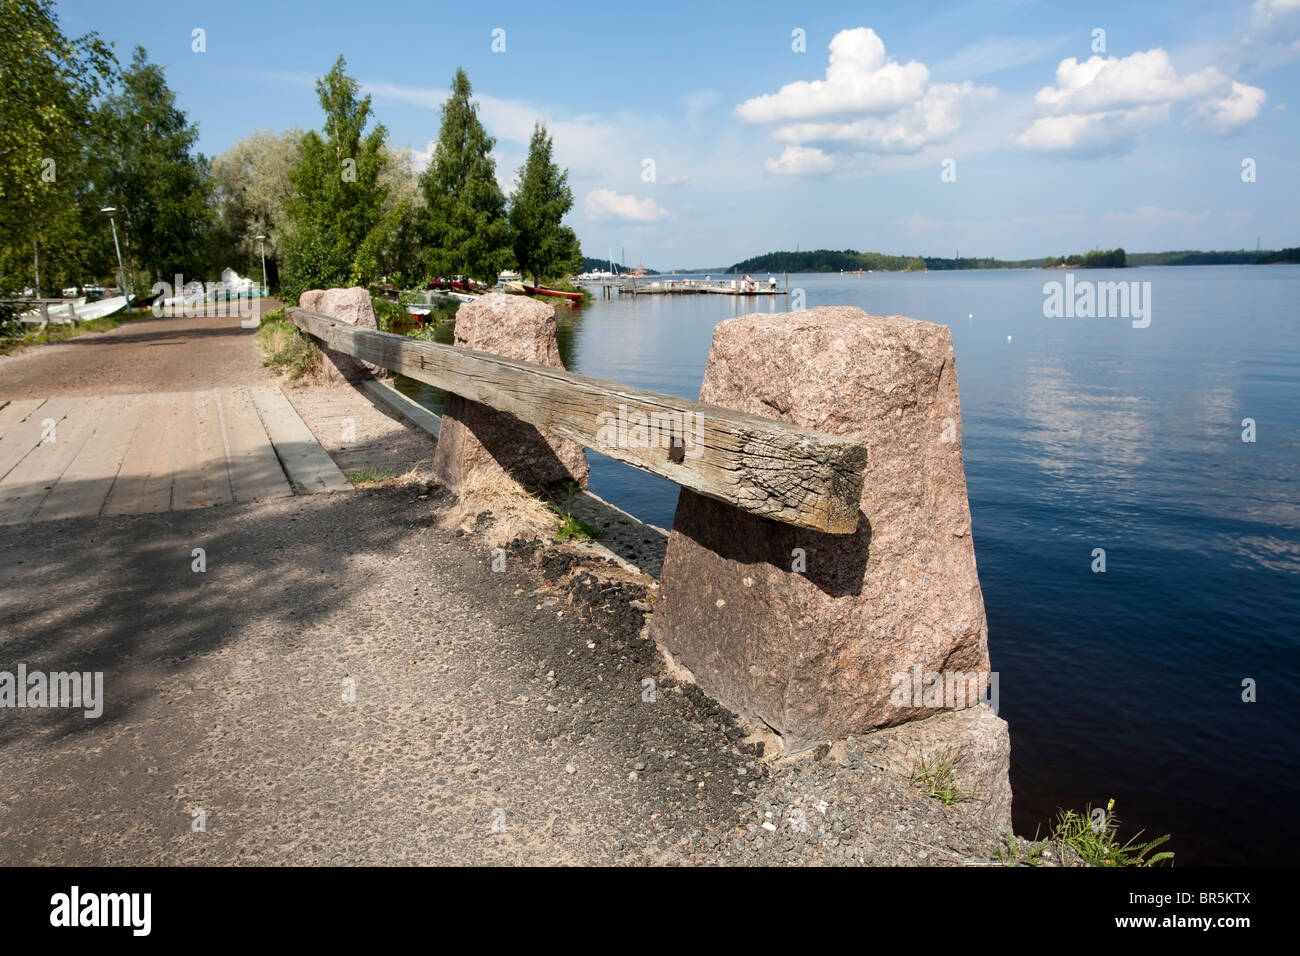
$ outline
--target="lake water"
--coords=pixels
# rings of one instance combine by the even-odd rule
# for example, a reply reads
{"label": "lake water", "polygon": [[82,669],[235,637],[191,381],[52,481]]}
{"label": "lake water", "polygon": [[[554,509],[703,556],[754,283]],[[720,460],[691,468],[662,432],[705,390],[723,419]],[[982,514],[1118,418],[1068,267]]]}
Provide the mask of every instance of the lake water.
{"label": "lake water", "polygon": [[[790,276],[790,286],[804,291],[807,306],[844,304],[946,324],[953,331],[963,416],[962,433],[975,547],[989,623],[992,664],[1000,675],[1001,714],[1011,726],[1016,831],[1031,836],[1063,807],[1099,806],[1113,796],[1126,829],[1172,834],[1178,864],[1294,863],[1296,842],[1290,802],[1299,789],[1296,689],[1300,686],[1300,274],[1298,266],[1218,266],[1076,271],[1076,280],[1150,282],[1150,325],[1136,329],[1128,318],[1045,318],[1043,284],[1064,279],[1062,271],[982,271]],[[561,310],[560,349],[570,370],[690,398],[698,397],[714,324],[737,314],[788,309],[784,296],[769,300],[697,295],[597,299],[580,311]],[[670,528],[678,487],[591,452],[591,490],[649,522]],[[441,395],[409,381],[403,388],[439,412]],[[1245,679],[1257,681],[1257,703],[1242,702]],[[1243,418],[1255,420],[1256,441],[1242,442]],[[1093,573],[1095,548],[1105,549],[1106,573]]]}

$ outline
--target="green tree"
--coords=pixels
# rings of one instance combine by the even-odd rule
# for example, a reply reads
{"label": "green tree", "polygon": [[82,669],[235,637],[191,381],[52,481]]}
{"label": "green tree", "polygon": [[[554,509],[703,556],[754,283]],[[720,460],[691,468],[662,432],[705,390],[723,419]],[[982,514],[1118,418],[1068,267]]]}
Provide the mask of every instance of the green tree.
{"label": "green tree", "polygon": [[124,259],[141,267],[150,281],[171,281],[175,272],[201,279],[212,264],[207,261],[206,246],[212,220],[209,161],[201,154],[191,154],[199,132],[177,106],[175,93],[168,88],[162,67],[149,63],[144,49],[137,46],[130,66],[122,72],[119,87],[99,106],[92,149],[99,165],[93,172],[103,204],[118,207],[117,219]]}
{"label": "green tree", "polygon": [[380,180],[388,160],[386,128],[380,123],[365,133],[371,114],[371,97],[359,97],[359,83],[346,73],[346,60],[340,55],[331,69],[315,86],[325,117],[323,136],[312,129],[299,141],[297,162],[289,178],[294,190],[285,207],[291,226],[282,246],[286,256],[281,280],[285,292],[293,296],[311,288],[325,288],[374,281],[378,261],[373,251],[393,224],[383,212],[388,189]]}
{"label": "green tree", "polygon": [[60,278],[80,272],[81,262],[95,245],[85,233],[85,226],[96,232],[100,224],[83,216],[80,205],[87,201],[83,149],[93,125],[93,101],[113,78],[116,62],[106,44],[93,32],[72,40],[62,33],[51,0],[0,0],[0,183],[0,291],[17,291],[35,283],[37,268],[41,271],[41,293],[57,293]]}
{"label": "green tree", "polygon": [[495,178],[495,165],[490,153],[496,141],[484,130],[471,99],[472,88],[463,69],[456,70],[450,98],[443,104],[439,137],[431,161],[420,180],[425,200],[422,231],[425,242],[426,268],[431,275],[463,274],[486,281],[494,281],[499,271],[513,264],[513,252],[505,198]]}
{"label": "green tree", "polygon": [[514,234],[513,249],[519,270],[536,281],[544,277],[562,277],[580,271],[583,256],[574,230],[561,224],[563,217],[571,210],[574,200],[567,179],[567,170],[561,170],[552,160],[552,140],[544,125],[539,122],[534,126],[526,162],[518,173],[515,191],[511,198],[509,220]]}
{"label": "green tree", "polygon": [[261,244],[252,237],[266,234],[265,247],[269,270],[274,272],[276,262],[282,251],[282,239],[288,223],[286,207],[294,191],[290,176],[297,159],[298,144],[304,133],[296,128],[282,133],[259,131],[245,138],[213,161],[212,170],[214,189],[213,198],[216,220],[212,244],[211,261],[233,266],[243,274],[261,278]]}
{"label": "green tree", "polygon": [[410,149],[391,148],[382,181],[387,190],[385,205],[385,229],[380,232],[380,241],[373,243],[374,267],[377,273],[390,283],[404,289],[420,283],[424,275],[423,252],[420,222],[424,212],[424,198]]}

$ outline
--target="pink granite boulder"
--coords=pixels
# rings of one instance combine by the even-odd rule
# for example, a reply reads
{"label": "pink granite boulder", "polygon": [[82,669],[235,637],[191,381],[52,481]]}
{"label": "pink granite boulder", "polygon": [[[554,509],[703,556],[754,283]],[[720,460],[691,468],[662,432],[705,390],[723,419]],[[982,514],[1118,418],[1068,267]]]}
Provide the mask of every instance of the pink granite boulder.
{"label": "pink granite boulder", "polygon": [[792,750],[936,714],[933,700],[898,692],[902,674],[988,672],[987,627],[975,560],[961,446],[961,416],[951,335],[948,327],[897,316],[876,317],[852,307],[827,307],[785,314],[749,315],[716,326],[700,400],[861,441],[869,451],[858,530],[850,535],[822,534],[772,522],[683,489],[669,540],[650,634],[668,655],[691,672],[702,689],[742,716],[767,723]]}
{"label": "pink granite boulder", "polygon": [[[500,468],[528,489],[541,490],[572,481],[585,489],[589,471],[582,445],[547,434],[513,416],[448,393],[434,457],[434,473],[450,488],[458,491],[467,475],[479,468]],[[564,369],[557,342],[554,308],[541,302],[520,296],[492,293],[460,306],[455,320],[454,345],[552,368]]]}
{"label": "pink granite boulder", "polygon": [[[367,289],[359,287],[306,291],[299,296],[299,307],[323,315],[363,328],[378,329],[378,324]],[[322,346],[324,360],[322,364],[326,379],[332,384],[352,382],[382,374],[382,370],[372,364],[343,353]]]}

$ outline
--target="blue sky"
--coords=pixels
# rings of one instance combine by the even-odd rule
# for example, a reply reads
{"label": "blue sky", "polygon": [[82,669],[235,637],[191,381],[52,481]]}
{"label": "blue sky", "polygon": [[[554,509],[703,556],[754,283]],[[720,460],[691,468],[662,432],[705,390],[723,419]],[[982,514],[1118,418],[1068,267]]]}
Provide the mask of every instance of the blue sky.
{"label": "blue sky", "polygon": [[[533,119],[546,119],[577,199],[570,220],[589,256],[626,248],[627,260],[663,269],[722,265],[776,248],[853,248],[901,254],[1030,257],[1121,246],[1131,251],[1300,245],[1300,136],[1300,0],[1067,4],[1002,0],[956,4],[772,3],[437,4],[413,2],[208,2],[67,0],[56,4],[65,33],[101,32],[125,63],[138,43],[163,67],[207,154],[217,155],[254,130],[320,126],[313,81],[342,52],[395,143],[424,156],[438,129],[438,109],[457,66],[465,67],[496,145],[499,178],[508,186],[524,156]],[[195,28],[205,30],[206,52],[191,50]],[[1254,160],[1255,182],[1241,181],[1245,159]],[[504,30],[504,52],[493,52],[493,30]]]}

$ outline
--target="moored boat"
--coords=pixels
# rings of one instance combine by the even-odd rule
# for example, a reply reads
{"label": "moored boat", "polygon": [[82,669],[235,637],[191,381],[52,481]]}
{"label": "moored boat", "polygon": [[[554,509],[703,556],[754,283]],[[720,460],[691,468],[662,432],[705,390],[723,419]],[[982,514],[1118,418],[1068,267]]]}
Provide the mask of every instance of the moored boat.
{"label": "moored boat", "polygon": [[560,297],[573,300],[579,300],[583,299],[583,294],[579,292],[570,292],[546,289],[545,288],[523,285],[522,288],[525,293],[534,296],[539,295],[556,297]]}

